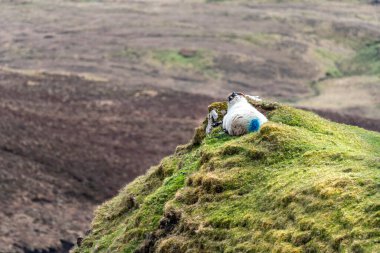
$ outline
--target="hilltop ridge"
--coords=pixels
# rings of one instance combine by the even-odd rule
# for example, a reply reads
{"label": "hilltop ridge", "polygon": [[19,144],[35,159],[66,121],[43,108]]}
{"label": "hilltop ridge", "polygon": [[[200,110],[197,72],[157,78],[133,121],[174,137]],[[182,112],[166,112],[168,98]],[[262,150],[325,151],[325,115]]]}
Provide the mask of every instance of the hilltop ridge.
{"label": "hilltop ridge", "polygon": [[[206,121],[197,129],[190,144],[178,147],[174,154],[163,159],[159,165],[153,167],[145,174],[123,188],[117,196],[101,205],[96,211],[91,231],[73,252],[191,252],[379,252],[379,176],[380,134],[355,127],[331,122],[312,113],[275,103],[251,101],[260,111],[265,113],[270,121],[264,125],[259,132],[237,137],[227,135],[219,128],[215,128],[210,135],[205,136]],[[208,109],[225,110],[225,103],[213,103]]]}

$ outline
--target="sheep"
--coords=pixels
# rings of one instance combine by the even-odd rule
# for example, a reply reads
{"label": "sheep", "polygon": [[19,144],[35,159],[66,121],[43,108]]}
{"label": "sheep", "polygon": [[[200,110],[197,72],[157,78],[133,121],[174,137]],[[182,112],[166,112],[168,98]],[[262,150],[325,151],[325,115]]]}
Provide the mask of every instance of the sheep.
{"label": "sheep", "polygon": [[244,94],[240,93],[233,92],[228,98],[228,108],[227,112],[222,121],[223,129],[230,135],[234,135],[239,136],[245,134],[249,132],[254,132],[258,131],[263,124],[269,120],[248,102]]}

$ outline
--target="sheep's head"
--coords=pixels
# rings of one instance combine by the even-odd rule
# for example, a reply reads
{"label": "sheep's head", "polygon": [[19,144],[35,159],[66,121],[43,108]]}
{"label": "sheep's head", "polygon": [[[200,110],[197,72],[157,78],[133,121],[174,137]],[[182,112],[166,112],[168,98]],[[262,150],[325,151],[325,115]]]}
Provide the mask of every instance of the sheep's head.
{"label": "sheep's head", "polygon": [[245,100],[246,100],[245,95],[242,93],[238,92],[234,92],[228,96],[228,107],[230,107],[240,101]]}

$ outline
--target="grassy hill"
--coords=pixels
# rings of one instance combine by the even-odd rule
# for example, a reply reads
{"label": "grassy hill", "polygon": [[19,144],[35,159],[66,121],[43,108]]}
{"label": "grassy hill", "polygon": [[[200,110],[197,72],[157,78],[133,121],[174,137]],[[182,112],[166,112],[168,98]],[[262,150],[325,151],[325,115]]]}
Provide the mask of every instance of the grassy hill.
{"label": "grassy hill", "polygon": [[[208,104],[235,90],[314,111],[327,118],[380,132],[380,4],[371,4],[379,0],[137,0],[2,0],[0,7],[0,252],[24,253],[29,252],[50,252],[65,253],[90,224],[94,207],[115,195],[120,188],[173,151],[174,147],[189,140],[206,113]],[[97,227],[87,241],[103,238],[103,243],[96,242],[93,247],[106,248],[110,245],[131,245],[124,242],[120,243],[101,236],[115,230]],[[155,180],[151,192],[132,194],[142,209],[144,197],[154,193],[164,180],[163,176],[158,179],[151,175],[148,180]],[[136,242],[136,249],[145,238],[145,234],[121,239]],[[257,169],[263,175],[263,168],[276,168],[276,164],[264,165],[262,158]],[[111,221],[117,223],[123,219],[132,220],[127,211]],[[208,148],[206,141],[192,153],[197,156]],[[234,140],[214,139],[220,141],[220,148]],[[160,207],[156,217],[162,218],[164,209]],[[159,229],[156,221],[148,231]],[[185,154],[175,156],[178,161],[185,159]],[[132,232],[121,232],[120,239]],[[225,191],[214,195],[223,198]],[[166,237],[176,233],[177,226]],[[199,186],[185,186],[191,190]],[[133,212],[142,212],[134,206]],[[208,229],[215,225],[202,225]],[[238,157],[240,152],[228,158]],[[166,198],[173,199],[173,193]],[[193,171],[203,171],[196,167]]]}
{"label": "grassy hill", "polygon": [[[208,136],[203,135],[204,125],[198,128],[192,141],[187,145],[178,147],[175,153],[122,189],[117,196],[100,206],[96,211],[91,231],[73,252],[269,252],[380,252],[379,181],[380,134],[355,127],[330,122],[312,113],[273,103],[256,103],[256,107],[265,112],[270,120],[259,132],[237,137],[227,135],[217,128]],[[221,109],[226,104],[214,103],[209,107]]]}

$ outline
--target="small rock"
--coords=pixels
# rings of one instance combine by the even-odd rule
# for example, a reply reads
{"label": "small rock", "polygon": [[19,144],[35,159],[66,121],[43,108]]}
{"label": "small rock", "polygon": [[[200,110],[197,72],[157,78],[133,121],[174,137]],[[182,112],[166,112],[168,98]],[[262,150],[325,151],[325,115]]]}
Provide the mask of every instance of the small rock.
{"label": "small rock", "polygon": [[214,108],[208,115],[208,124],[206,128],[206,132],[207,134],[211,133],[212,127],[213,129],[213,124],[217,121],[218,117],[218,114]]}

